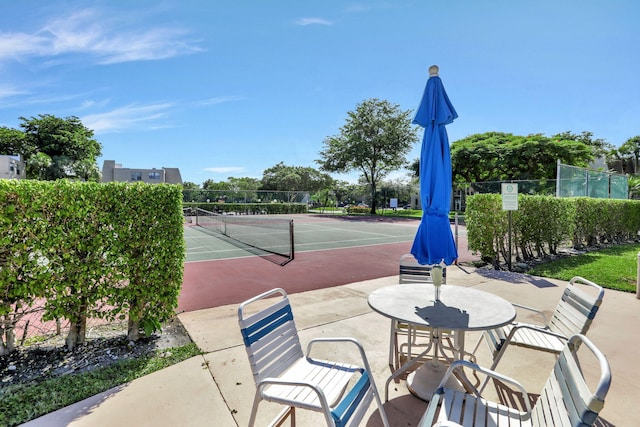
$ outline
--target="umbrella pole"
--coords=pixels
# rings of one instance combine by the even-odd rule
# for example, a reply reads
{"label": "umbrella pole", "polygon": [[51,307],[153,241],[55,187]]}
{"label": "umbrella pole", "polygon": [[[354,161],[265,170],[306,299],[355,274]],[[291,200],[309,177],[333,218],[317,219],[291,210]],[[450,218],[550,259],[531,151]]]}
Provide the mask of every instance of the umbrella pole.
{"label": "umbrella pole", "polygon": [[[458,212],[455,212],[455,246],[457,251],[459,247],[458,242],[458,229],[459,219]],[[454,262],[455,265],[458,265],[458,260],[456,257],[456,259]]]}

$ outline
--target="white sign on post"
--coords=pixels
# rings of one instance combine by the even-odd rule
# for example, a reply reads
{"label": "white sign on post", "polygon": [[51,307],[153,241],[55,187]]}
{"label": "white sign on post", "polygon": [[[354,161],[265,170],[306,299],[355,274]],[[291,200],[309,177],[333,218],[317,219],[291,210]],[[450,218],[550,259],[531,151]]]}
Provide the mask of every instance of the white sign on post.
{"label": "white sign on post", "polygon": [[502,210],[511,211],[518,210],[518,183],[502,183]]}

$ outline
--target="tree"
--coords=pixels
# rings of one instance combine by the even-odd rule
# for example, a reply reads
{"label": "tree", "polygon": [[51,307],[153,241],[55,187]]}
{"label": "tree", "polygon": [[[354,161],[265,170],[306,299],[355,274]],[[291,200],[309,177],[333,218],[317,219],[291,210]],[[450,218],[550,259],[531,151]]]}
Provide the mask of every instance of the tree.
{"label": "tree", "polygon": [[234,191],[255,191],[261,188],[262,184],[261,180],[255,178],[247,177],[236,178],[234,177],[228,177],[227,180],[228,189]]}
{"label": "tree", "polygon": [[[101,154],[102,145],[93,138],[93,131],[85,127],[77,117],[58,118],[52,115],[39,115],[39,118],[32,117],[28,119],[20,117],[24,135],[19,154],[23,155],[26,163],[27,178],[54,180],[62,178],[72,178],[97,181],[99,176],[96,160]],[[43,155],[50,157],[47,162]]]}
{"label": "tree", "polygon": [[229,188],[228,183],[223,181],[217,182],[216,182],[211,179],[208,179],[203,182],[202,187],[205,190],[229,190]]}
{"label": "tree", "polygon": [[315,169],[310,167],[288,166],[281,162],[274,166],[263,171],[262,186],[262,190],[287,191],[304,191],[315,192],[332,187],[333,180],[328,174],[324,174]]}
{"label": "tree", "polygon": [[640,161],[640,136],[637,136],[630,138],[618,148],[618,152],[621,160],[631,162],[633,167],[628,169],[632,169],[632,173],[637,174],[638,168]]}
{"label": "tree", "polygon": [[552,138],[566,141],[570,140],[584,143],[584,144],[592,148],[594,158],[604,157],[607,158],[615,151],[615,147],[604,139],[599,138],[593,139],[593,132],[584,131],[579,135],[574,134],[570,131],[566,131],[553,136]]}
{"label": "tree", "polygon": [[413,195],[418,193],[419,189],[419,182],[415,181],[409,182],[405,179],[398,178],[394,180],[384,181],[379,185],[381,195],[386,203],[392,198],[397,198],[398,200],[399,206],[405,205],[410,203]]}
{"label": "tree", "polygon": [[2,126],[0,129],[0,154],[7,155],[17,155],[22,154],[23,150],[24,143],[24,133],[19,130],[6,127]]}
{"label": "tree", "polygon": [[366,100],[356,106],[355,111],[347,112],[348,116],[338,135],[325,138],[324,147],[320,152],[321,159],[316,161],[325,172],[346,173],[355,170],[361,172],[363,177],[370,186],[371,196],[371,213],[376,214],[376,184],[389,173],[402,167],[406,164],[406,156],[414,143],[418,141],[416,128],[412,126],[410,117],[411,111],[401,111],[398,105],[392,104],[385,100],[374,99]]}
{"label": "tree", "polygon": [[640,199],[640,177],[638,176],[630,176],[629,179],[628,183],[629,189],[629,198],[634,199]]}
{"label": "tree", "polygon": [[202,191],[197,183],[186,181],[182,183],[183,193],[183,197],[184,201],[189,202],[194,202],[199,201],[202,195]]}
{"label": "tree", "polygon": [[507,133],[489,132],[482,134],[476,134],[454,142],[451,147],[453,177],[455,182],[479,182],[513,180],[542,180],[555,178],[557,159],[566,164],[585,167],[595,157],[592,147],[575,138],[563,139],[565,134],[549,138],[539,134],[524,136],[517,136]]}
{"label": "tree", "polygon": [[247,177],[236,178],[234,177],[228,177],[226,181],[222,181],[218,182],[208,179],[202,183],[204,197],[205,201],[207,199],[211,201],[223,200],[227,202],[246,202],[257,198],[257,191],[261,186],[261,181],[255,178]]}
{"label": "tree", "polygon": [[42,180],[46,180],[46,172],[52,164],[52,158],[45,153],[39,152],[29,157],[26,163],[26,168],[30,173],[27,177]]}

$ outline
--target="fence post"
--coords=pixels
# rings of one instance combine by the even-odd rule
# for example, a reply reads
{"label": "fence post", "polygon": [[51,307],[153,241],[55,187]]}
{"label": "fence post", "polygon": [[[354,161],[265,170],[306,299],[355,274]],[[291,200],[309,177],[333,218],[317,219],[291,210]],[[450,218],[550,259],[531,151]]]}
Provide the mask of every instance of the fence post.
{"label": "fence post", "polygon": [[637,275],[636,294],[636,298],[640,299],[640,251],[637,256]]}

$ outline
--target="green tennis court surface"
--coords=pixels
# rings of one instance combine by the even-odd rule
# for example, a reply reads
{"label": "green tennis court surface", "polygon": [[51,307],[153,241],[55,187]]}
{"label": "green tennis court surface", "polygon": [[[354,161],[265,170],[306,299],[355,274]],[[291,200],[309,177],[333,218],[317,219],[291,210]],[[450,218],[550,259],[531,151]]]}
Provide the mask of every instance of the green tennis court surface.
{"label": "green tennis court surface", "polygon": [[[413,241],[419,223],[418,219],[391,219],[344,217],[339,218],[319,217],[308,215],[286,215],[294,220],[294,231],[295,253],[324,250],[366,246]],[[185,227],[185,235],[187,250],[187,262],[255,256],[245,248],[239,247],[222,238],[204,232],[196,226]]]}

